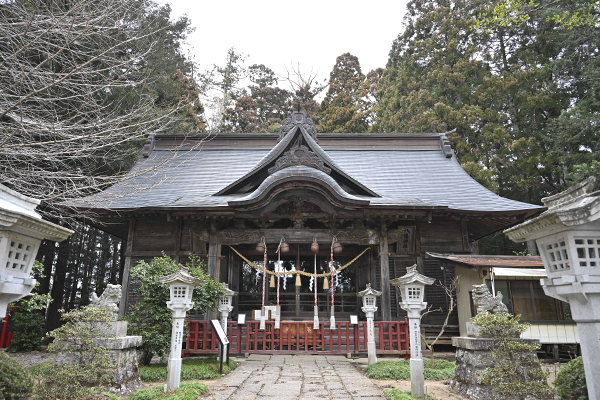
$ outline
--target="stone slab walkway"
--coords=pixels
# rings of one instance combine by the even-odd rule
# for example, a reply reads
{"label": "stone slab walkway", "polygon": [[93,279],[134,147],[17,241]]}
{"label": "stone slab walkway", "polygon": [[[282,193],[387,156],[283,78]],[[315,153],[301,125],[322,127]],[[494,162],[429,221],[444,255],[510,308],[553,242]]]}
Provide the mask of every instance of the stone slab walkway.
{"label": "stone slab walkway", "polygon": [[351,362],[343,356],[295,355],[252,355],[242,363],[235,370],[211,387],[211,393],[202,399],[209,400],[250,400],[261,399],[294,400],[317,400],[324,399],[347,400],[383,400],[382,391],[357,369]]}

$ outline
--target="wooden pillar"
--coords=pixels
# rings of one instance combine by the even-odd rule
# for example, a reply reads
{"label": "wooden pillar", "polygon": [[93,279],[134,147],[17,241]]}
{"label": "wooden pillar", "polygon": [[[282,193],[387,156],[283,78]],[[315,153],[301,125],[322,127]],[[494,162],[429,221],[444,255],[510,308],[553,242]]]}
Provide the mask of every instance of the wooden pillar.
{"label": "wooden pillar", "polygon": [[184,222],[182,218],[178,219],[177,220],[176,234],[175,249],[176,253],[175,260],[176,264],[181,262],[181,258],[179,254],[181,250],[181,242],[183,231],[183,222]]}
{"label": "wooden pillar", "polygon": [[136,224],[136,221],[134,217],[131,217],[129,223],[129,227],[125,252],[126,256],[125,258],[123,271],[122,278],[122,294],[121,299],[119,305],[119,316],[124,317],[126,313],[128,305],[128,298],[130,278],[131,258],[130,254],[131,254],[133,247],[133,243]]}
{"label": "wooden pillar", "polygon": [[209,245],[208,254],[208,264],[207,269],[210,276],[212,278],[219,283],[220,273],[220,246],[218,243],[218,239],[217,222],[213,219],[210,225]]}
{"label": "wooden pillar", "polygon": [[380,263],[381,285],[381,289],[382,294],[381,299],[382,321],[391,321],[391,297],[389,273],[389,260],[388,237],[388,230],[387,223],[384,219],[381,225],[380,248]]}

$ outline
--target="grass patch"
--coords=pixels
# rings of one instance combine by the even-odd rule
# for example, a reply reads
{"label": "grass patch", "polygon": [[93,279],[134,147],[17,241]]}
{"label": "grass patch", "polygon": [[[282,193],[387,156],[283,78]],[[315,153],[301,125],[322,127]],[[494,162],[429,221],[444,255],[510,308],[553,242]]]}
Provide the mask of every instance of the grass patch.
{"label": "grass patch", "polygon": [[35,377],[35,378],[39,378],[49,373],[52,367],[53,363],[52,361],[47,361],[38,364],[27,367],[27,369],[31,375]]}
{"label": "grass patch", "polygon": [[[219,370],[219,363],[215,357],[199,358],[183,358],[182,363],[181,380],[197,380],[216,379],[220,377]],[[159,363],[148,366],[139,366],[139,372],[140,377],[143,382],[153,382],[162,381],[167,379],[167,363]],[[229,365],[224,363],[223,368],[223,373],[227,374],[231,371],[236,368],[236,364],[234,360],[230,358]]]}
{"label": "grass patch", "polygon": [[[408,359],[403,361],[384,361],[373,364],[369,366],[365,369],[368,377],[373,379],[392,380],[410,380],[410,362]],[[424,360],[424,376],[426,380],[441,380],[452,379],[454,376],[455,362],[452,362],[444,360],[435,360],[435,368],[431,368],[431,360]]]}
{"label": "grass patch", "polygon": [[[402,391],[398,389],[386,389],[384,392],[384,396],[390,400],[419,400],[412,397],[411,392],[406,391]],[[426,399],[432,399],[431,395],[426,395]]]}
{"label": "grass patch", "polygon": [[201,383],[195,382],[189,382],[185,383],[182,383],[178,389],[171,393],[164,393],[164,389],[162,385],[157,386],[150,388],[137,391],[128,396],[128,400],[184,400],[195,400],[203,394],[208,393],[209,390],[207,386]]}

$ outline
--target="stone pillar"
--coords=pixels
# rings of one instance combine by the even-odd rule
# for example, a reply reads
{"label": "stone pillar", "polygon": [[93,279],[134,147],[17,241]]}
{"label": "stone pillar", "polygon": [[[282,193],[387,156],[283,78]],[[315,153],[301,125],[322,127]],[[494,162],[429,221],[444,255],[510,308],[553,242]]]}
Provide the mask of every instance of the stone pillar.
{"label": "stone pillar", "polygon": [[572,296],[569,302],[571,308],[573,319],[576,323],[578,329],[588,391],[588,395],[589,399],[596,399],[600,398],[600,379],[598,379],[598,372],[600,364],[600,294],[596,293],[588,293],[587,303],[582,296]]}
{"label": "stone pillar", "polygon": [[368,365],[371,365],[377,362],[376,345],[374,335],[374,311],[370,310],[366,312],[363,306],[363,310],[366,314],[367,320],[367,333],[368,343],[367,347],[368,351]]}
{"label": "stone pillar", "polygon": [[182,363],[181,354],[182,350],[183,330],[185,321],[186,312],[193,308],[193,302],[191,306],[183,304],[174,304],[169,307],[173,312],[172,316],[173,320],[170,355],[168,361],[168,372],[167,383],[165,386],[165,392],[171,392],[179,388],[180,384],[181,367]]}
{"label": "stone pillar", "polygon": [[410,347],[411,355],[410,361],[411,381],[411,393],[414,398],[421,398],[425,397],[424,367],[423,363],[421,347],[420,316],[422,310],[406,309],[408,314],[409,324]]}

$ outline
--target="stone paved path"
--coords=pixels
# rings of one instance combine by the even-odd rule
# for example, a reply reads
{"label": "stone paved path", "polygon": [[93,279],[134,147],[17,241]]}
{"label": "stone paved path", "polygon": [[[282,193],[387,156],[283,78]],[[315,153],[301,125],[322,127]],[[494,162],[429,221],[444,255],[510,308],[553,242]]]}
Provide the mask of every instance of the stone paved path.
{"label": "stone paved path", "polygon": [[294,400],[318,400],[322,399],[349,400],[383,400],[382,391],[365,376],[347,359],[343,356],[287,355],[251,355],[248,359],[242,362],[235,370],[211,387],[211,393],[203,399],[212,400],[248,400],[261,399]]}

